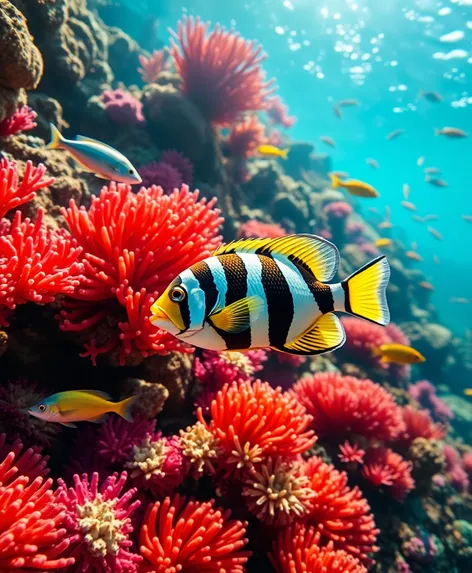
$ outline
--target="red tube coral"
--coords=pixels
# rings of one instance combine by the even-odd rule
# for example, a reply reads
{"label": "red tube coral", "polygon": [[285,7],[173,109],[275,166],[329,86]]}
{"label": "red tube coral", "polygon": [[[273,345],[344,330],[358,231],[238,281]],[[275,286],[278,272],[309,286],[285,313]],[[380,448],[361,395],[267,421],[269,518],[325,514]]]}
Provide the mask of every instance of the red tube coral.
{"label": "red tube coral", "polygon": [[28,131],[35,128],[37,125],[36,121],[37,116],[36,112],[27,106],[23,106],[15,111],[13,115],[0,122],[0,137],[4,137],[16,134],[24,131]]}
{"label": "red tube coral", "polygon": [[[29,448],[23,451],[24,448],[22,442],[18,439],[14,441],[11,445],[7,443],[6,433],[0,434],[0,459],[3,460],[9,456],[14,462],[14,467],[15,471],[10,470],[12,478],[17,473],[27,477],[32,481],[38,477],[44,478],[49,474],[49,470],[46,465],[50,457],[41,455],[41,449],[37,447]],[[9,482],[9,473],[3,475],[3,484],[5,485]]]}
{"label": "red tube coral", "polygon": [[[208,428],[218,439],[223,452],[223,460],[227,471],[244,468],[252,469],[253,464],[262,462],[270,456],[279,456],[287,458],[293,458],[309,449],[317,441],[314,432],[307,430],[312,418],[306,414],[305,408],[287,393],[283,393],[280,388],[275,389],[259,380],[253,383],[246,382],[227,384],[217,394],[211,405],[211,421]],[[206,424],[200,407],[197,412],[198,421]]]}
{"label": "red tube coral", "polygon": [[18,181],[18,170],[15,162],[2,158],[0,161],[0,218],[4,217],[9,210],[16,208],[32,199],[35,195],[36,191],[53,183],[55,178],[44,178],[46,169],[42,163],[35,167],[32,162],[27,160],[21,184]]}
{"label": "red tube coral", "polygon": [[382,488],[398,501],[403,501],[408,492],[415,488],[415,484],[411,474],[412,464],[403,459],[400,455],[387,448],[379,447],[368,449],[364,459],[364,465],[362,469],[362,474],[372,485]]}
{"label": "red tube coral", "polygon": [[206,118],[217,124],[231,125],[242,112],[264,109],[267,104],[267,97],[275,90],[271,87],[273,82],[266,82],[260,64],[265,58],[261,47],[256,47],[255,43],[246,41],[240,36],[217,25],[213,31],[209,32],[210,23],[205,24],[198,19],[185,18],[178,24],[178,33],[172,32],[171,52],[177,71],[182,79],[182,91],[200,110]]}
{"label": "red tube coral", "polygon": [[247,158],[253,156],[257,153],[257,148],[263,143],[265,138],[264,131],[264,126],[259,120],[257,115],[247,116],[243,121],[234,124],[231,128],[230,132],[224,143],[224,149],[226,153],[232,157],[241,158]]}
{"label": "red tube coral", "polygon": [[222,221],[219,210],[214,208],[215,201],[199,200],[198,192],[190,192],[186,185],[166,196],[161,188],[142,189],[135,195],[129,186],[112,184],[108,187],[104,187],[98,197],[93,197],[90,208],[78,207],[72,200],[69,209],[63,213],[74,237],[83,248],[84,270],[80,285],[64,303],[59,319],[63,330],[81,332],[87,341],[85,355],[95,360],[98,355],[112,351],[121,364],[132,360],[137,361],[144,356],[173,350],[188,351],[186,346],[170,335],[153,326],[148,319],[152,303],[175,276],[194,263],[210,255],[222,241],[217,231]]}
{"label": "red tube coral", "polygon": [[343,438],[350,438],[354,434],[368,439],[385,440],[390,440],[396,437],[404,428],[401,409],[395,402],[393,396],[379,385],[367,379],[360,379],[350,376],[342,376],[337,373],[325,372],[318,373],[311,377],[305,377],[293,386],[293,391],[296,398],[313,418],[312,426],[316,434],[340,441]]}
{"label": "red tube coral", "polygon": [[343,550],[367,564],[371,561],[367,555],[375,552],[379,549],[375,545],[378,532],[368,503],[363,497],[361,492],[357,487],[349,488],[347,484],[347,473],[336,471],[334,467],[323,462],[321,458],[313,457],[308,460],[303,469],[304,474],[309,478],[311,489],[315,492],[316,496],[312,502],[308,520],[309,524],[313,525],[320,534],[323,541],[332,541],[334,548]]}
{"label": "red tube coral", "polygon": [[314,528],[298,524],[294,524],[281,531],[273,543],[269,558],[274,568],[277,573],[367,573],[367,569],[355,558],[344,551],[334,549],[331,541],[326,547],[320,547],[320,533]]}
{"label": "red tube coral", "polygon": [[417,410],[410,406],[406,406],[402,408],[402,415],[405,426],[405,428],[398,438],[398,443],[404,448],[408,448],[415,439],[420,437],[422,438],[440,440],[444,438],[446,434],[446,426],[440,423],[434,423],[426,410]]}
{"label": "red tube coral", "polygon": [[250,552],[243,549],[248,540],[244,538],[246,524],[236,520],[230,520],[230,512],[214,509],[214,499],[208,502],[190,501],[183,497],[176,495],[172,500],[167,496],[162,503],[157,502],[149,508],[147,516],[141,530],[140,537],[141,553],[145,560],[141,569],[147,573],[173,573],[180,571],[214,573],[243,573]]}
{"label": "red tube coral", "polygon": [[6,226],[0,240],[0,325],[2,321],[2,312],[6,309],[14,309],[16,305],[28,302],[45,303],[53,302],[58,294],[71,294],[79,284],[79,276],[82,266],[78,260],[81,250],[70,237],[69,233],[63,229],[57,230],[48,229],[43,225],[44,211],[40,208],[35,224],[28,219],[21,221],[21,212],[17,211],[11,224]]}
{"label": "red tube coral", "polygon": [[137,69],[144,83],[152,83],[156,81],[161,72],[166,69],[167,65],[168,52],[164,50],[154,50],[149,58],[143,55],[139,55],[139,62],[142,67]]}
{"label": "red tube coral", "polygon": [[[30,449],[20,456],[21,444],[17,441],[10,449],[5,444],[5,439],[3,435],[0,439],[0,448],[3,453],[0,464],[0,571],[4,573],[13,573],[17,571],[33,571],[60,570],[75,563],[73,557],[60,557],[67,549],[70,542],[62,525],[64,518],[64,511],[61,505],[56,503],[51,488],[52,480],[43,480],[44,464]],[[24,475],[25,471],[30,477]]]}
{"label": "red tube coral", "polygon": [[132,489],[122,494],[127,477],[124,471],[119,478],[116,474],[107,478],[99,489],[99,473],[94,473],[90,482],[85,474],[81,477],[74,475],[74,486],[68,489],[63,480],[58,479],[57,501],[65,508],[66,514],[64,524],[70,536],[72,547],[72,556],[76,558],[77,566],[72,570],[78,572],[87,571],[101,573],[137,573],[141,557],[131,552],[131,543],[130,536],[133,531],[131,516],[140,504],[140,501],[131,501],[137,490]]}
{"label": "red tube coral", "polygon": [[344,463],[351,464],[362,464],[364,459],[365,451],[356,444],[350,444],[347,440],[344,444],[339,446],[340,452],[337,457]]}

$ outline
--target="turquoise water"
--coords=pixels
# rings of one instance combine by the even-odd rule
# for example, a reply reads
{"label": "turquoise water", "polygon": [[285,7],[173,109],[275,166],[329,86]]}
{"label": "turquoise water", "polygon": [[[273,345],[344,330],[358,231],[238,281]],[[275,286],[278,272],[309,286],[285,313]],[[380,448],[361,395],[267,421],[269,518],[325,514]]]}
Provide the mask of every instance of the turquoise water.
{"label": "turquoise water", "polygon": [[[293,139],[313,142],[318,150],[331,154],[334,169],[347,171],[352,177],[367,181],[379,190],[381,198],[370,202],[364,200],[363,207],[376,205],[381,212],[387,204],[391,209],[394,228],[388,235],[407,244],[415,241],[425,262],[411,264],[425,271],[426,278],[436,287],[432,302],[438,307],[442,322],[459,333],[472,322],[472,305],[459,305],[449,302],[452,297],[472,298],[472,224],[462,220],[461,215],[472,215],[472,195],[469,164],[472,157],[472,138],[456,140],[434,136],[434,129],[450,125],[472,133],[472,0],[457,2],[378,0],[268,0],[255,2],[208,0],[153,2],[124,0],[121,5],[108,8],[108,17],[136,37],[142,36],[150,17],[155,17],[156,44],[168,41],[167,27],[174,28],[183,12],[236,28],[244,37],[258,39],[269,56],[264,65],[269,77],[276,77],[280,94],[299,121],[290,132]],[[411,188],[410,200],[417,206],[419,215],[439,215],[439,219],[431,223],[445,238],[439,242],[400,205],[404,182]],[[438,167],[448,188],[437,188],[425,182],[423,168],[417,167],[417,158],[425,157],[424,167]],[[361,102],[360,108],[346,108],[342,120],[333,115],[333,102],[353,97]],[[431,103],[418,95],[421,90],[440,92],[442,103]],[[328,148],[318,139],[322,134],[335,138],[337,149]],[[441,41],[441,36],[457,31],[463,38],[453,42]],[[386,135],[397,128],[406,132],[396,139],[387,142]],[[374,158],[380,165],[378,171],[366,164],[366,158]],[[432,262],[436,254],[441,264]]]}

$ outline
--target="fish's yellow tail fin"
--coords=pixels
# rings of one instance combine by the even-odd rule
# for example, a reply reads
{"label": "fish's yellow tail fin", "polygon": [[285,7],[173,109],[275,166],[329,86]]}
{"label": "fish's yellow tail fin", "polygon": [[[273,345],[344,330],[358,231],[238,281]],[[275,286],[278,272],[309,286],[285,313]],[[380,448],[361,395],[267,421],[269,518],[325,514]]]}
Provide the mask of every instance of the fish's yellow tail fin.
{"label": "fish's yellow tail fin", "polygon": [[51,135],[51,140],[49,144],[47,145],[47,149],[55,149],[60,148],[63,140],[62,135],[54,124],[50,123]]}
{"label": "fish's yellow tail fin", "polygon": [[345,308],[346,312],[384,326],[388,324],[390,320],[390,315],[386,297],[386,288],[388,284],[390,276],[390,267],[385,256],[382,256],[375,259],[353,274],[341,283],[345,293]]}
{"label": "fish's yellow tail fin", "polygon": [[338,188],[341,186],[342,182],[340,178],[336,175],[332,173],[329,173],[329,176],[331,180],[331,187],[334,189]]}
{"label": "fish's yellow tail fin", "polygon": [[127,421],[133,423],[133,417],[131,413],[132,408],[138,397],[139,396],[132,396],[117,403],[116,404],[115,412]]}
{"label": "fish's yellow tail fin", "polygon": [[281,150],[281,155],[282,159],[287,160],[288,155],[289,151],[288,149],[285,149]]}

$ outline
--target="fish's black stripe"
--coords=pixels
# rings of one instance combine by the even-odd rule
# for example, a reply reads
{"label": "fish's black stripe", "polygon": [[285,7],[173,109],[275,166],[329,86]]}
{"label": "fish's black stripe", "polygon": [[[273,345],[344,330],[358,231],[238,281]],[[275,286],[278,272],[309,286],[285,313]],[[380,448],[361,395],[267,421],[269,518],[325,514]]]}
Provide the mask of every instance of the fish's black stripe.
{"label": "fish's black stripe", "polygon": [[303,269],[299,269],[304,280],[312,294],[319,309],[322,314],[334,311],[334,301],[330,286],[318,281],[314,280],[312,274],[307,272]]}
{"label": "fish's black stripe", "polygon": [[[219,256],[219,259],[224,271],[228,287],[226,294],[225,307],[246,297],[248,289],[247,281],[248,275],[246,267],[242,259],[236,254],[227,254]],[[214,327],[218,334],[224,339],[227,349],[232,350],[239,350],[246,349],[251,347],[251,327],[237,334],[227,332],[218,328]]]}
{"label": "fish's black stripe", "polygon": [[201,289],[205,292],[205,317],[208,317],[213,308],[214,308],[218,298],[218,290],[212,273],[210,268],[206,262],[202,261],[191,266],[191,270],[198,281]]}
{"label": "fish's black stripe", "polygon": [[350,300],[349,285],[347,280],[341,282],[341,285],[344,291],[345,297],[345,303],[344,301],[345,307],[345,311],[348,313],[352,313],[352,309],[351,307]]}
{"label": "fish's black stripe", "polygon": [[262,268],[262,283],[267,300],[267,304],[269,331],[269,337],[270,345],[277,348],[281,347],[287,342],[288,333],[294,317],[294,308],[293,297],[287,281],[277,263],[272,257],[264,255],[258,255]]}

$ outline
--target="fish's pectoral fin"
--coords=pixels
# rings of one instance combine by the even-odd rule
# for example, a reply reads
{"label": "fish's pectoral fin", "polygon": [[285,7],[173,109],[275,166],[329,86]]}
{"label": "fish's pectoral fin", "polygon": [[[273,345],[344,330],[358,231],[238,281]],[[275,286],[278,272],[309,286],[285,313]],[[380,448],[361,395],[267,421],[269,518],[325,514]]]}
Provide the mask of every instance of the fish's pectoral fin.
{"label": "fish's pectoral fin", "polygon": [[255,314],[256,320],[265,304],[263,300],[260,296],[253,295],[239,300],[225,307],[214,314],[210,315],[208,319],[212,325],[219,329],[232,334],[236,334],[244,331],[250,327],[250,323],[251,313]]}
{"label": "fish's pectoral fin", "polygon": [[107,420],[108,416],[108,413],[106,413],[93,418],[92,418],[88,420],[87,421],[98,424],[103,423]]}
{"label": "fish's pectoral fin", "polygon": [[344,344],[346,336],[341,322],[337,316],[332,312],[321,316],[314,324],[301,335],[294,340],[283,345],[280,349],[285,352],[301,355],[315,355],[330,352],[338,348]]}
{"label": "fish's pectoral fin", "polygon": [[321,282],[330,281],[335,275],[339,265],[339,251],[335,245],[323,238],[316,235],[306,234],[288,235],[274,239],[242,239],[234,241],[220,247],[214,252],[212,256],[234,253],[255,253],[260,255],[284,257],[299,268],[303,268]]}
{"label": "fish's pectoral fin", "polygon": [[73,423],[69,422],[58,422],[62,425],[71,428],[77,428],[77,425]]}

